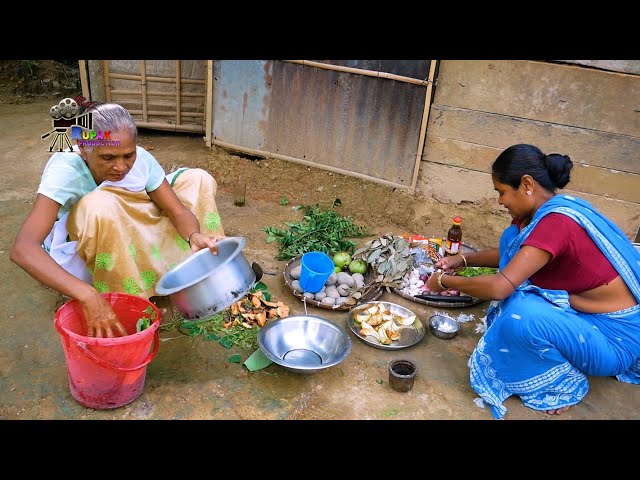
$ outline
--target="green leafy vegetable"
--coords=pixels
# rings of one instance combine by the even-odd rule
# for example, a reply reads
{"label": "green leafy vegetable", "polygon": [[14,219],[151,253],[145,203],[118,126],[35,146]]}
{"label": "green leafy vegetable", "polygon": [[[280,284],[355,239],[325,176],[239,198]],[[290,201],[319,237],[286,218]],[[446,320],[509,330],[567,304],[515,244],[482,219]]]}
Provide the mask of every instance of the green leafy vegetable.
{"label": "green leafy vegetable", "polygon": [[151,322],[149,318],[146,318],[142,317],[141,319],[140,317],[136,323],[136,332],[141,332],[141,331],[146,329],[147,328],[151,325]]}
{"label": "green leafy vegetable", "polygon": [[235,345],[247,349],[254,349],[258,348],[257,337],[260,328],[254,328],[248,329],[241,325],[234,325],[228,328],[223,327],[225,323],[229,318],[231,310],[227,310],[206,318],[192,321],[186,320],[181,316],[177,320],[165,325],[160,326],[160,331],[169,331],[177,328],[179,332],[192,338],[201,336],[204,341],[213,341],[218,340],[221,345],[228,349]]}
{"label": "green leafy vegetable", "polygon": [[287,260],[311,251],[319,251],[330,255],[334,252],[342,251],[353,253],[356,246],[355,242],[346,239],[370,236],[368,228],[355,224],[350,218],[341,216],[334,208],[341,205],[341,201],[336,198],[330,209],[324,209],[319,205],[312,206],[308,205],[304,207],[304,216],[300,222],[284,222],[288,229],[279,229],[275,227],[265,227],[264,231],[268,234],[266,242],[271,243],[275,241],[279,242],[279,252],[276,258],[280,260]]}
{"label": "green leafy vegetable", "polygon": [[136,323],[136,332],[140,332],[151,326],[152,322],[156,317],[156,312],[151,306],[147,306],[142,314],[147,316],[140,317]]}
{"label": "green leafy vegetable", "polygon": [[258,282],[250,289],[249,293],[255,293],[258,291],[262,291],[264,297],[266,301],[271,301],[271,296],[269,292],[268,293],[268,289],[267,285],[262,282]]}
{"label": "green leafy vegetable", "polygon": [[455,273],[460,276],[467,277],[473,277],[483,275],[492,275],[497,273],[498,269],[493,267],[465,267]]}

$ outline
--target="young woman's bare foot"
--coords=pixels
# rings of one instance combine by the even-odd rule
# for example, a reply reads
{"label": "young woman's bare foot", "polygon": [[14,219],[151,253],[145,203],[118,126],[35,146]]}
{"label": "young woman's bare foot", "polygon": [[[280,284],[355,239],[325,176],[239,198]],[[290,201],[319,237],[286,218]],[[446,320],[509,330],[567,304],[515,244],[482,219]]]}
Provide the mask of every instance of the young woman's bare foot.
{"label": "young woman's bare foot", "polygon": [[550,415],[557,414],[555,415],[560,415],[565,412],[571,407],[568,406],[567,406],[554,410],[549,410],[545,412]]}

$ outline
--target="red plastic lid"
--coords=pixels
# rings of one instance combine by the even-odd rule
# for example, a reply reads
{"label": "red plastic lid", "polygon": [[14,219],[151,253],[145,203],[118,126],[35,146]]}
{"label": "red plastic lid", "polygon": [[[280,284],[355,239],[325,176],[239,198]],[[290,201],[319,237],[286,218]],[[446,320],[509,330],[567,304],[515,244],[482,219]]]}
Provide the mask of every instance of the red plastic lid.
{"label": "red plastic lid", "polygon": [[457,225],[461,224],[462,220],[462,218],[458,216],[456,216],[455,218],[454,216],[453,223],[455,224],[459,224]]}

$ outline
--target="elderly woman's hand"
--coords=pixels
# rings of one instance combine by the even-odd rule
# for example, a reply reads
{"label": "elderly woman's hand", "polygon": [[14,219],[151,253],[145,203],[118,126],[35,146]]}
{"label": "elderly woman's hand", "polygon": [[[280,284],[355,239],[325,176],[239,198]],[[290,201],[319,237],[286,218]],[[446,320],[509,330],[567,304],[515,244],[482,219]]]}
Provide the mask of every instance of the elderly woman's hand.
{"label": "elderly woman's hand", "polygon": [[106,337],[111,338],[117,336],[126,336],[127,332],[118,319],[113,309],[107,300],[96,291],[96,294],[81,302],[88,329],[87,330],[87,336],[92,337]]}
{"label": "elderly woman's hand", "polygon": [[192,251],[195,252],[200,250],[203,248],[209,248],[214,255],[217,254],[217,242],[226,237],[213,234],[205,234],[198,232],[196,232],[191,235],[190,240],[190,246]]}

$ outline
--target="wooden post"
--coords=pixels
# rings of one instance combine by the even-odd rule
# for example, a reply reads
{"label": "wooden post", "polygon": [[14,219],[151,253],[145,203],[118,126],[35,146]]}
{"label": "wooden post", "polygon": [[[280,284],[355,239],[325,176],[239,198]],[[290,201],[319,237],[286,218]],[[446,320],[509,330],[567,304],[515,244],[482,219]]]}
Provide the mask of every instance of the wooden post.
{"label": "wooden post", "polygon": [[176,60],[176,109],[177,113],[176,118],[176,125],[181,125],[181,69],[180,60]]}
{"label": "wooden post", "polygon": [[86,60],[79,60],[79,70],[81,82],[82,95],[87,101],[91,101],[87,72],[87,64]]}
{"label": "wooden post", "polygon": [[143,115],[143,122],[148,122],[147,99],[147,92],[146,71],[146,67],[145,60],[140,60],[141,80],[142,103]]}
{"label": "wooden post", "polygon": [[213,60],[207,60],[207,76],[206,97],[205,114],[206,118],[205,123],[205,142],[207,147],[212,147],[212,121],[213,107],[212,103],[213,93]]}
{"label": "wooden post", "polygon": [[111,87],[110,83],[109,64],[109,60],[102,60],[103,72],[103,78],[105,98],[105,103],[111,103]]}
{"label": "wooden post", "polygon": [[413,195],[415,193],[417,181],[424,145],[430,109],[431,96],[437,60],[431,60],[430,65],[429,77],[425,96],[425,100],[422,119],[420,130],[419,142],[416,157],[410,190]]}

